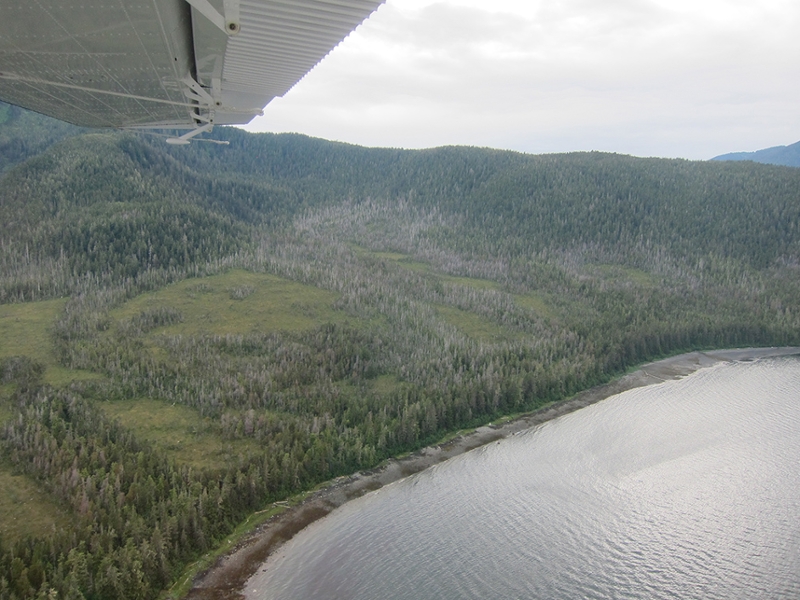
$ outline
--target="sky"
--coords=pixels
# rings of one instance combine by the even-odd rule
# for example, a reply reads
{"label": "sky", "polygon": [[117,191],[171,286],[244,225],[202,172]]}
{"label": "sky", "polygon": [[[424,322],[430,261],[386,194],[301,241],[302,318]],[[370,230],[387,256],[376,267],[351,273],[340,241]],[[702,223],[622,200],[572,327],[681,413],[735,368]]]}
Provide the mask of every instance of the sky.
{"label": "sky", "polygon": [[534,154],[594,150],[645,156],[707,159],[720,154],[790,144],[800,140],[800,2],[796,0],[388,0],[281,99],[276,97],[246,129],[253,131],[293,132],[366,146],[413,148],[462,145],[510,149]]}

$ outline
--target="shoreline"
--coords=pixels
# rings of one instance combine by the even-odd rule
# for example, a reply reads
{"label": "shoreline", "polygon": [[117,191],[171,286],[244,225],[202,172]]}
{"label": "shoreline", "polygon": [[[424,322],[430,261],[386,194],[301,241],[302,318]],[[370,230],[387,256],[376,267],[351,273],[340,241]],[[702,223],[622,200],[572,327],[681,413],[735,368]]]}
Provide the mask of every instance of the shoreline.
{"label": "shoreline", "polygon": [[489,443],[502,439],[628,390],[682,378],[696,371],[724,362],[736,362],[800,354],[800,347],[772,347],[690,352],[646,364],[615,380],[586,390],[571,397],[497,425],[488,424],[436,446],[426,447],[400,459],[392,458],[377,468],[337,478],[325,487],[308,495],[306,499],[264,522],[243,537],[230,552],[220,557],[207,569],[196,577],[186,600],[245,600],[244,588],[247,582],[279,547],[309,525],[349,501],[398,480],[422,471],[434,465]]}

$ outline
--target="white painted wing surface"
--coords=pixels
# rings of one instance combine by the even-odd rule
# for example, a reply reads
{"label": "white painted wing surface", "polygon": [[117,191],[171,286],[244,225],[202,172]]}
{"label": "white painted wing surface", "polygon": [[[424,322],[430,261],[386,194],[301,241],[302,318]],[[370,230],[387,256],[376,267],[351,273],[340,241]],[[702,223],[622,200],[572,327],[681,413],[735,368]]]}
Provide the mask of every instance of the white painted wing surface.
{"label": "white painted wing surface", "polygon": [[282,96],[381,4],[383,0],[155,0],[0,0],[0,99],[80,126],[103,127],[195,128],[203,125],[248,123],[273,97]]}

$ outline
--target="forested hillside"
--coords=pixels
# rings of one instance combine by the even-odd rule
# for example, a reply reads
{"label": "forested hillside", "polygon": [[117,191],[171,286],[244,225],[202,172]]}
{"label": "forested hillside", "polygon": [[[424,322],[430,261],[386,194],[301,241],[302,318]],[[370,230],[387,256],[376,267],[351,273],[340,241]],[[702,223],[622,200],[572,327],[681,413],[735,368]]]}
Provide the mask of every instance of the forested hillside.
{"label": "forested hillside", "polygon": [[0,170],[0,420],[3,424],[0,480],[23,477],[59,515],[28,534],[0,528],[0,599],[47,597],[54,590],[60,598],[154,598],[192,562],[222,541],[249,513],[338,475],[374,466],[387,457],[432,443],[450,432],[542,406],[608,379],[647,359],[696,348],[800,344],[800,169],[755,164],[646,159],[599,153],[533,156],[485,149],[454,147],[420,151],[364,148],[293,135],[250,134],[234,129],[214,130],[229,146],[198,143],[175,149],[154,136],[72,131],[58,140],[34,145],[14,120],[39,118],[16,111],[0,127],[10,157]]}

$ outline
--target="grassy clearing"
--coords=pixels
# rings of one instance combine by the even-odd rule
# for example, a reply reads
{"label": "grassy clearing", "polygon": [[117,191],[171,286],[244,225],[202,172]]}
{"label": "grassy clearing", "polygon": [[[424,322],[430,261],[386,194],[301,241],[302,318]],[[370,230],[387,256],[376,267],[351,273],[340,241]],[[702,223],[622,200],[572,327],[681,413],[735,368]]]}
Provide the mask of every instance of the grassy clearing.
{"label": "grassy clearing", "polygon": [[49,496],[37,483],[25,475],[14,474],[10,464],[0,459],[0,537],[5,545],[27,535],[39,536],[47,534],[55,529],[68,525],[68,516]]}
{"label": "grassy clearing", "polygon": [[366,393],[371,393],[383,397],[396,391],[402,386],[401,380],[393,374],[385,374],[370,379],[366,379],[361,381],[357,384],[347,381],[338,381],[333,384],[341,393],[343,400],[349,402],[350,400],[357,401],[360,397]]}
{"label": "grassy clearing", "polygon": [[466,277],[461,277],[446,275],[438,275],[437,277],[444,283],[455,285],[459,285],[481,290],[492,290],[501,291],[502,289],[499,283],[490,280]]}
{"label": "grassy clearing", "polygon": [[372,391],[381,395],[389,394],[398,388],[401,384],[400,380],[393,374],[385,374],[377,377],[370,381]]}
{"label": "grassy clearing", "polygon": [[56,386],[65,385],[75,380],[93,379],[100,376],[91,372],[68,369],[59,365],[54,354],[50,332],[51,325],[63,307],[66,300],[59,299],[46,301],[0,305],[0,358],[12,356],[27,356],[45,365],[44,382]]}
{"label": "grassy clearing", "polygon": [[[465,277],[453,276],[435,272],[429,264],[413,260],[409,255],[391,252],[376,252],[357,246],[353,246],[354,251],[360,255],[367,255],[393,262],[403,268],[434,277],[444,284],[458,285],[480,290],[488,290],[503,291],[502,286],[495,281],[484,279]],[[532,310],[542,317],[549,319],[557,319],[557,314],[542,295],[535,292],[524,294],[512,294],[513,299],[518,306]],[[608,265],[601,265],[597,268],[607,276],[621,276],[635,282],[640,285],[652,285],[652,278],[645,272],[635,269],[630,269]],[[507,332],[493,331],[483,325],[473,322],[475,335],[471,336],[483,339],[490,339],[496,335],[507,336]],[[465,321],[462,317],[452,314],[448,316],[460,322]],[[458,327],[458,323],[447,320]]]}
{"label": "grassy clearing", "polygon": [[433,275],[437,277],[443,277],[434,271],[431,265],[427,263],[416,261],[409,257],[401,259],[394,262],[405,269],[418,273]]}
{"label": "grassy clearing", "polygon": [[409,260],[409,256],[405,254],[400,253],[386,252],[370,252],[362,249],[362,254],[370,254],[375,257],[384,260],[394,261],[395,262],[403,260]]}
{"label": "grassy clearing", "polygon": [[409,257],[405,257],[394,261],[401,267],[418,273],[422,273],[433,277],[437,280],[444,284],[463,286],[481,290],[494,290],[501,291],[502,287],[496,282],[491,280],[461,276],[455,276],[442,273],[435,271],[433,267],[426,263],[415,261]]}
{"label": "grassy clearing", "polygon": [[424,273],[433,276],[443,283],[465,286],[483,290],[502,290],[501,286],[497,282],[490,280],[467,277],[453,276],[436,272],[430,264],[418,261],[405,254],[392,252],[381,252],[373,251],[357,246],[353,246],[354,251],[360,255],[367,255],[376,258],[393,262],[406,269],[419,273]]}
{"label": "grassy clearing", "polygon": [[[486,341],[501,341],[517,339],[519,335],[479,315],[452,306],[436,305],[437,313],[448,323],[456,327],[471,338]],[[394,262],[402,268],[427,275],[444,284],[467,287],[483,291],[487,290],[502,291],[502,286],[493,280],[455,276],[435,272],[429,264],[415,261],[406,254],[387,252],[374,252],[354,245],[354,250],[357,254],[370,256]],[[547,318],[554,318],[555,314],[540,295],[532,293],[524,295],[513,295],[514,300],[521,306],[530,309]]]}
{"label": "grassy clearing", "polygon": [[325,323],[345,321],[345,314],[331,308],[338,296],[333,292],[271,275],[236,270],[202,279],[188,279],[154,292],[138,296],[112,312],[111,317],[119,320],[131,318],[145,311],[163,307],[179,310],[183,316],[183,322],[158,328],[158,334],[175,335],[255,333],[267,333],[275,331],[302,331]]}
{"label": "grassy clearing", "polygon": [[655,287],[658,283],[654,276],[644,271],[633,268],[628,268],[624,271],[630,279],[641,286],[646,287]]}
{"label": "grassy clearing", "polygon": [[148,441],[167,452],[178,462],[198,468],[220,468],[237,460],[239,456],[257,450],[257,444],[251,440],[223,440],[216,432],[211,420],[203,418],[194,410],[185,406],[173,405],[156,399],[136,399],[99,403],[99,407],[111,418],[116,418],[127,428],[131,429],[138,438]]}
{"label": "grassy clearing", "polygon": [[620,265],[600,264],[594,266],[595,274],[606,280],[611,280],[622,283],[626,282],[633,283],[642,287],[654,287],[658,283],[653,276],[639,269],[626,267]]}
{"label": "grassy clearing", "polygon": [[512,295],[515,303],[519,306],[533,311],[542,317],[549,319],[556,319],[557,315],[543,296],[535,292],[531,292],[526,294],[516,294]]}
{"label": "grassy clearing", "polygon": [[87,371],[67,368],[59,365],[48,365],[44,377],[44,382],[56,387],[63,387],[74,381],[83,381],[101,379],[104,377],[100,374]]}
{"label": "grassy clearing", "polygon": [[47,301],[0,305],[0,358],[17,355],[25,355],[48,366],[56,364],[49,332],[49,328],[59,312],[64,307],[65,299]]}
{"label": "grassy clearing", "polygon": [[517,339],[521,334],[511,331],[501,326],[482,316],[450,306],[436,305],[436,311],[446,322],[452,325],[471,338],[484,341],[496,342]]}

